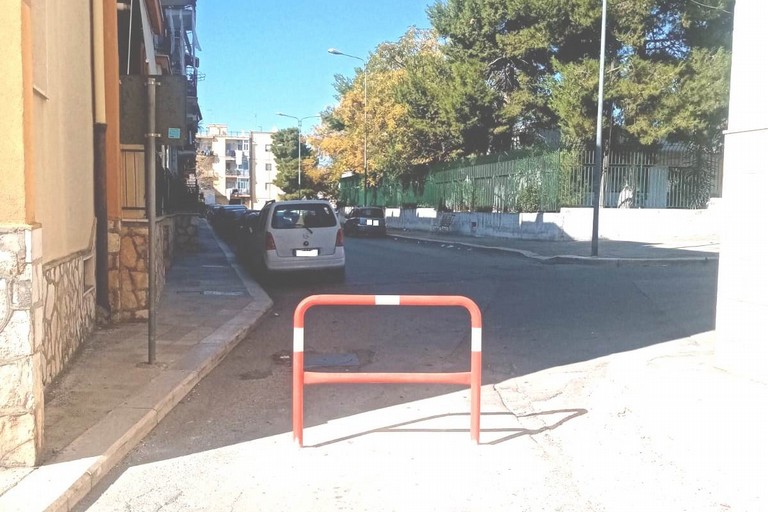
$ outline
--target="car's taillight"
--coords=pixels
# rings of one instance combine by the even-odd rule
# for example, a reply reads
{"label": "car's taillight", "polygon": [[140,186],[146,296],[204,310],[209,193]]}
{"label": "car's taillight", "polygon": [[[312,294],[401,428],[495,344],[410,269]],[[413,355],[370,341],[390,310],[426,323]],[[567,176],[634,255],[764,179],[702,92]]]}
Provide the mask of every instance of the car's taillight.
{"label": "car's taillight", "polygon": [[344,244],[344,238],[342,229],[338,229],[336,237],[336,247],[342,247]]}
{"label": "car's taillight", "polygon": [[267,232],[265,236],[265,250],[276,250],[276,245],[273,236],[270,232]]}

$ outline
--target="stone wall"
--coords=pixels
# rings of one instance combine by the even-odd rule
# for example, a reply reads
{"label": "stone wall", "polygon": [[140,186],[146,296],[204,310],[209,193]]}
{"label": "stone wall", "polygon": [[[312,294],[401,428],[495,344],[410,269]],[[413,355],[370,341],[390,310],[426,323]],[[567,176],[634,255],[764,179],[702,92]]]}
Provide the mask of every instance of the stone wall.
{"label": "stone wall", "polygon": [[44,265],[44,311],[43,322],[44,336],[41,366],[43,385],[48,385],[65,367],[76,351],[93,331],[96,317],[93,259],[94,255],[92,247],[90,250]]}
{"label": "stone wall", "polygon": [[[110,227],[110,254],[109,258],[110,288],[110,302],[112,309],[112,319],[118,321],[145,321],[148,317],[148,288],[149,278],[147,262],[148,256],[148,226],[145,219],[125,220]],[[170,267],[176,251],[184,252],[197,250],[197,236],[198,218],[196,214],[178,214],[158,218],[155,234],[155,241],[157,249],[156,270],[157,294],[159,298],[165,286],[165,272]]]}
{"label": "stone wall", "polygon": [[104,319],[107,323],[118,319],[118,313],[121,308],[120,273],[120,260],[122,225],[121,220],[108,220],[108,281],[110,313],[108,318]]}
{"label": "stone wall", "polygon": [[198,228],[199,216],[196,214],[178,214],[174,216],[175,218],[175,250],[182,252],[196,252],[198,249]]}
{"label": "stone wall", "polygon": [[[121,321],[147,320],[148,316],[148,297],[149,275],[147,262],[148,256],[148,226],[146,221],[138,220],[136,221],[123,221],[120,236],[120,247],[118,267],[119,279],[118,285],[120,306],[116,313],[116,320]],[[156,278],[159,295],[164,286],[165,254],[165,231],[162,218],[158,223],[155,233],[157,247],[162,249],[156,252],[158,263],[156,269]]]}
{"label": "stone wall", "polygon": [[42,229],[38,226],[0,226],[0,466],[29,466],[35,464],[42,449],[43,389],[41,374],[41,350],[43,334],[42,282]]}

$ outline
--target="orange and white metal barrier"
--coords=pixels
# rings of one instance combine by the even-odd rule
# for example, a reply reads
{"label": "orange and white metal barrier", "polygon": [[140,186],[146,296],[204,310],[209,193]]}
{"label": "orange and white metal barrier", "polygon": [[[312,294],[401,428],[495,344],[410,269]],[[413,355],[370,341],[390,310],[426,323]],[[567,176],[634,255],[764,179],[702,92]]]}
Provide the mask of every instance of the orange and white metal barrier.
{"label": "orange and white metal barrier", "polygon": [[[472,440],[479,443],[480,421],[480,397],[482,364],[481,347],[482,320],[480,310],[476,303],[464,296],[396,295],[360,295],[326,294],[309,296],[299,303],[294,314],[293,355],[293,439],[299,446],[303,446],[303,406],[304,386],[311,384],[346,383],[420,383],[461,384],[470,386],[471,405],[470,418],[470,434]],[[305,313],[314,306],[351,306],[446,306],[463,307],[470,313],[471,327],[471,359],[469,372],[437,373],[350,373],[308,372],[304,370],[304,321]]]}

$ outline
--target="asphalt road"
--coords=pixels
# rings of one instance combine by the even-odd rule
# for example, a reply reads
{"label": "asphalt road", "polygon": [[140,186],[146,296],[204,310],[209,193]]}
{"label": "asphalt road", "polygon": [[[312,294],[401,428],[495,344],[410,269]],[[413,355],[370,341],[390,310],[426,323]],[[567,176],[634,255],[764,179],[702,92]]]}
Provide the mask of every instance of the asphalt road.
{"label": "asphalt road", "polygon": [[[241,479],[243,469],[228,468],[227,458],[215,455],[219,449],[229,450],[291,431],[291,377],[288,357],[292,341],[292,314],[298,302],[308,295],[323,293],[383,294],[444,294],[468,296],[480,306],[483,316],[483,384],[491,384],[544,369],[640,348],[713,329],[716,294],[716,265],[606,267],[577,265],[546,265],[504,253],[397,239],[347,239],[348,266],[346,283],[338,284],[307,276],[265,287],[274,301],[274,309],[242,343],[162,421],[158,427],[80,503],[78,510],[184,510],[185,494],[214,484],[223,475]],[[307,356],[320,364],[337,365],[349,371],[463,371],[469,367],[469,317],[461,308],[329,307],[311,309],[306,318],[305,335]],[[305,426],[311,427],[363,412],[444,394],[461,388],[441,385],[332,385],[309,387],[305,394]],[[231,503],[200,503],[200,510],[237,508]],[[203,481],[188,481],[190,473],[211,475]],[[253,466],[270,465],[271,461],[254,458]]]}

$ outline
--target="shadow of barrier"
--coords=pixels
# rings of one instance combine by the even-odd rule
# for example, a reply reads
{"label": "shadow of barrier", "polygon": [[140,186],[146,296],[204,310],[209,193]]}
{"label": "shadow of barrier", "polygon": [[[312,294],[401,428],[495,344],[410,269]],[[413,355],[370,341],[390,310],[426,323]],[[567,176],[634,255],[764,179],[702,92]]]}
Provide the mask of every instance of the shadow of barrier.
{"label": "shadow of barrier", "polygon": [[[299,447],[303,446],[303,436],[304,386],[315,384],[343,384],[360,383],[383,384],[456,384],[470,386],[470,431],[471,439],[479,444],[480,420],[480,395],[482,366],[481,347],[482,322],[480,309],[471,299],[461,296],[405,295],[362,295],[327,294],[308,296],[297,305],[294,314],[293,351],[293,396],[292,400],[293,426],[293,440]],[[403,373],[380,372],[372,373],[355,373],[307,372],[304,368],[304,318],[307,311],[314,306],[434,306],[463,307],[469,312],[471,325],[471,352],[470,371],[445,373],[432,372],[424,373],[413,372]]]}
{"label": "shadow of barrier", "polygon": [[[552,423],[548,423],[536,428],[512,427],[501,426],[484,428],[483,432],[490,434],[507,434],[479,444],[490,445],[497,445],[522,436],[531,436],[554,430],[566,423],[580,416],[587,414],[588,410],[581,408],[572,408],[543,411],[521,415],[517,415],[511,412],[494,412],[482,414],[486,418],[500,418],[509,417],[517,420],[531,418],[543,421],[542,417],[563,415]],[[468,415],[465,413],[444,413],[417,418],[410,420],[391,424],[343,436],[313,444],[311,447],[316,448],[327,446],[378,433],[439,433],[466,432],[467,428],[436,428],[417,425],[435,420]]]}

